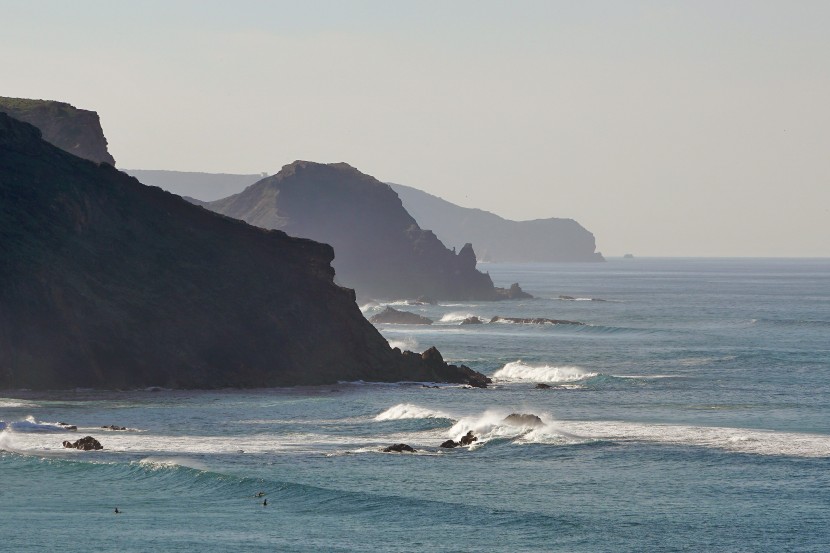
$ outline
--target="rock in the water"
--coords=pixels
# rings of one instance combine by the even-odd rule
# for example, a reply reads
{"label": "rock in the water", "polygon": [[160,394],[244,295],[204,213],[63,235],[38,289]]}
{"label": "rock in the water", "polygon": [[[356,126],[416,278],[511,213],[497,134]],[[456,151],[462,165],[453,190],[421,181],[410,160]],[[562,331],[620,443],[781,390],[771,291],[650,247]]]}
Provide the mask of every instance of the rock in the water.
{"label": "rock in the water", "polygon": [[521,299],[533,299],[532,295],[523,291],[518,283],[513,283],[509,289],[499,288],[495,289],[500,299],[506,299],[510,300]]}
{"label": "rock in the water", "polygon": [[553,386],[543,383],[537,383],[535,386],[536,389],[551,389],[552,387]]}
{"label": "rock in the water", "polygon": [[478,440],[479,439],[475,436],[474,436],[472,431],[469,431],[467,434],[460,439],[459,444],[460,446],[464,446],[469,445]]}
{"label": "rock in the water", "polygon": [[400,311],[390,307],[386,307],[384,311],[375,315],[370,318],[370,322],[375,324],[379,323],[392,324],[409,324],[430,325],[434,322],[430,319],[411,312]]}
{"label": "rock in the water", "polygon": [[68,423],[63,422],[59,422],[56,424],[63,428],[62,429],[70,431],[74,431],[78,430],[76,425],[72,425]]}
{"label": "rock in the water", "polygon": [[527,318],[507,317],[495,316],[490,321],[490,323],[504,322],[518,324],[555,324],[578,325],[582,326],[584,323],[574,321],[543,318]]}
{"label": "rock in the water", "polygon": [[460,444],[451,439],[442,443],[439,447],[444,448],[454,448],[459,446]]}
{"label": "rock in the water", "polygon": [[74,442],[63,441],[63,448],[74,448],[86,451],[93,450],[99,450],[104,449],[100,442],[91,436],[87,436]]}
{"label": "rock in the water", "polygon": [[534,414],[519,414],[513,413],[505,418],[503,422],[512,426],[523,427],[535,427],[544,426],[544,423],[541,418]]}
{"label": "rock in the water", "polygon": [[399,443],[400,444],[395,444],[388,447],[384,448],[383,452],[415,452],[416,450],[407,444]]}
{"label": "rock in the water", "polygon": [[105,429],[115,431],[126,431],[127,429],[126,427],[114,425],[110,425],[108,426],[101,426],[102,429]]}
{"label": "rock in the water", "polygon": [[463,325],[479,324],[483,324],[484,320],[483,322],[479,317],[475,316],[471,316],[464,319],[461,323]]}

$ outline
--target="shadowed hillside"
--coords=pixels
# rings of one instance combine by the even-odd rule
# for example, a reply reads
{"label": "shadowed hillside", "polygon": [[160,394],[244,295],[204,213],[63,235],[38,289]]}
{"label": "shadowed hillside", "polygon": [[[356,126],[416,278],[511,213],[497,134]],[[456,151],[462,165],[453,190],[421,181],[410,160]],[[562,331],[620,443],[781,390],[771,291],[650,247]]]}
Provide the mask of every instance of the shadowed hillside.
{"label": "shadowed hillside", "polygon": [[424,296],[436,299],[471,300],[491,300],[509,298],[513,292],[495,288],[489,276],[476,270],[476,257],[469,243],[458,252],[450,251],[430,230],[423,230],[402,205],[396,193],[386,184],[344,163],[324,164],[302,161],[286,165],[276,176],[263,179],[236,195],[206,204],[207,208],[264,228],[280,229],[291,235],[305,237],[331,244],[334,248],[338,283],[355,288],[362,296],[384,298],[413,298]]}
{"label": "shadowed hillside", "polygon": [[486,378],[465,367],[448,366],[433,349],[423,356],[394,350],[357,309],[352,291],[333,284],[332,249],[327,245],[257,228],[189,204],[178,196],[145,185],[108,165],[83,160],[45,142],[36,128],[0,113],[0,388],[118,388],[151,386],[214,388],[231,386],[252,387],[326,383],[359,379],[373,381],[432,380],[485,384]]}

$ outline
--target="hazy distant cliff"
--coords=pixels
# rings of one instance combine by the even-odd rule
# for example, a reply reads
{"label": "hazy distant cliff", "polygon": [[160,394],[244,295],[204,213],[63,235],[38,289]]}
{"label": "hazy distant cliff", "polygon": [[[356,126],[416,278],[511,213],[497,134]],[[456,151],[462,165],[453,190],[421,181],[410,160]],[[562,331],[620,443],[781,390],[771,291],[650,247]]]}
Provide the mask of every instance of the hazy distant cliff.
{"label": "hazy distant cliff", "polygon": [[40,129],[44,140],[79,157],[97,162],[104,162],[115,166],[115,161],[107,149],[107,142],[102,129],[97,112],[75,108],[69,104],[55,101],[0,97],[0,112],[6,113],[16,119],[29,123]]}
{"label": "hazy distant cliff", "polygon": [[444,243],[453,244],[474,243],[480,259],[507,262],[592,261],[603,261],[601,254],[595,252],[596,246],[594,236],[574,220],[554,218],[525,221],[513,221],[504,219],[492,213],[478,209],[464,208],[417,189],[399,184],[390,184],[400,197],[406,210],[425,228],[432,229]]}
{"label": "hazy distant cliff", "polygon": [[236,195],[206,204],[207,208],[261,227],[280,229],[291,235],[306,237],[331,244],[334,248],[338,282],[356,289],[361,295],[390,298],[427,296],[437,299],[499,299],[503,297],[494,286],[489,276],[476,270],[476,258],[471,246],[467,245],[457,253],[448,250],[431,231],[423,230],[403,207],[396,193],[387,185],[344,163],[325,164],[297,161],[286,166],[275,176],[263,179]]}
{"label": "hazy distant cliff", "polygon": [[250,387],[325,383],[358,379],[378,381],[435,380],[483,384],[486,378],[469,369],[445,364],[435,351],[421,356],[395,351],[357,309],[352,291],[333,284],[332,249],[327,245],[257,228],[189,204],[178,196],[147,186],[109,166],[80,159],[43,141],[37,128],[0,113],[0,388],[142,387],[150,385],[211,388],[233,386]]}
{"label": "hazy distant cliff", "polygon": [[157,186],[181,196],[196,199],[202,202],[207,202],[221,199],[236,193],[267,176],[263,174],[215,174],[209,173],[157,170],[121,169],[126,173],[138,178],[141,182],[148,185]]}

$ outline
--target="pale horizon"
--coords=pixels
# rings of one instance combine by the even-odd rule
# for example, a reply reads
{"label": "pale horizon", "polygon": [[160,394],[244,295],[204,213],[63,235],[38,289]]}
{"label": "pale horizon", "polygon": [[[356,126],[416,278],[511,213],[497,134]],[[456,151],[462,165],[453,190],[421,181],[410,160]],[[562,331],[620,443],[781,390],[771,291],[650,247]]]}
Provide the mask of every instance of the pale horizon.
{"label": "pale horizon", "polygon": [[97,112],[118,167],[223,173],[273,173],[296,159],[324,162],[344,161],[379,180],[415,187],[462,206],[482,209],[510,219],[573,218],[595,235],[598,251],[611,258],[630,252],[637,257],[830,257],[830,70],[830,40],[824,28],[830,5],[820,2],[636,3],[480,2],[393,4],[378,2],[245,2],[208,8],[197,2],[146,2],[138,6],[97,2],[24,4],[0,1],[4,22],[0,43],[1,95],[62,101]]}

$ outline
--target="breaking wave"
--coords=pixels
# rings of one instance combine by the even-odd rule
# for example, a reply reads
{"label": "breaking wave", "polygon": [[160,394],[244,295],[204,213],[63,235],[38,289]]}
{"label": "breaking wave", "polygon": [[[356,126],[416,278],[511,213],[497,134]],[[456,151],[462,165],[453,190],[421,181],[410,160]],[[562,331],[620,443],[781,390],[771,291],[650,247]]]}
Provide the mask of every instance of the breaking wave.
{"label": "breaking wave", "polygon": [[375,421],[401,420],[404,419],[420,419],[433,418],[448,419],[452,420],[451,416],[443,412],[422,407],[412,404],[406,403],[404,404],[398,404],[382,412],[375,417]]}
{"label": "breaking wave", "polygon": [[8,422],[0,421],[0,432],[5,430],[22,433],[44,433],[65,432],[70,431],[70,426],[65,424],[55,423],[38,422],[31,415],[24,420],[18,421],[12,421]]}
{"label": "breaking wave", "polygon": [[493,379],[505,382],[523,382],[556,383],[582,381],[597,376],[598,373],[589,372],[579,367],[570,366],[531,365],[519,360],[507,364],[493,374]]}
{"label": "breaking wave", "polygon": [[396,340],[392,339],[388,339],[389,346],[392,348],[398,348],[402,351],[416,351],[419,346],[417,340],[412,337],[408,337]]}
{"label": "breaking wave", "polygon": [[444,315],[438,322],[445,323],[459,323],[466,319],[477,315],[467,312],[451,312]]}

